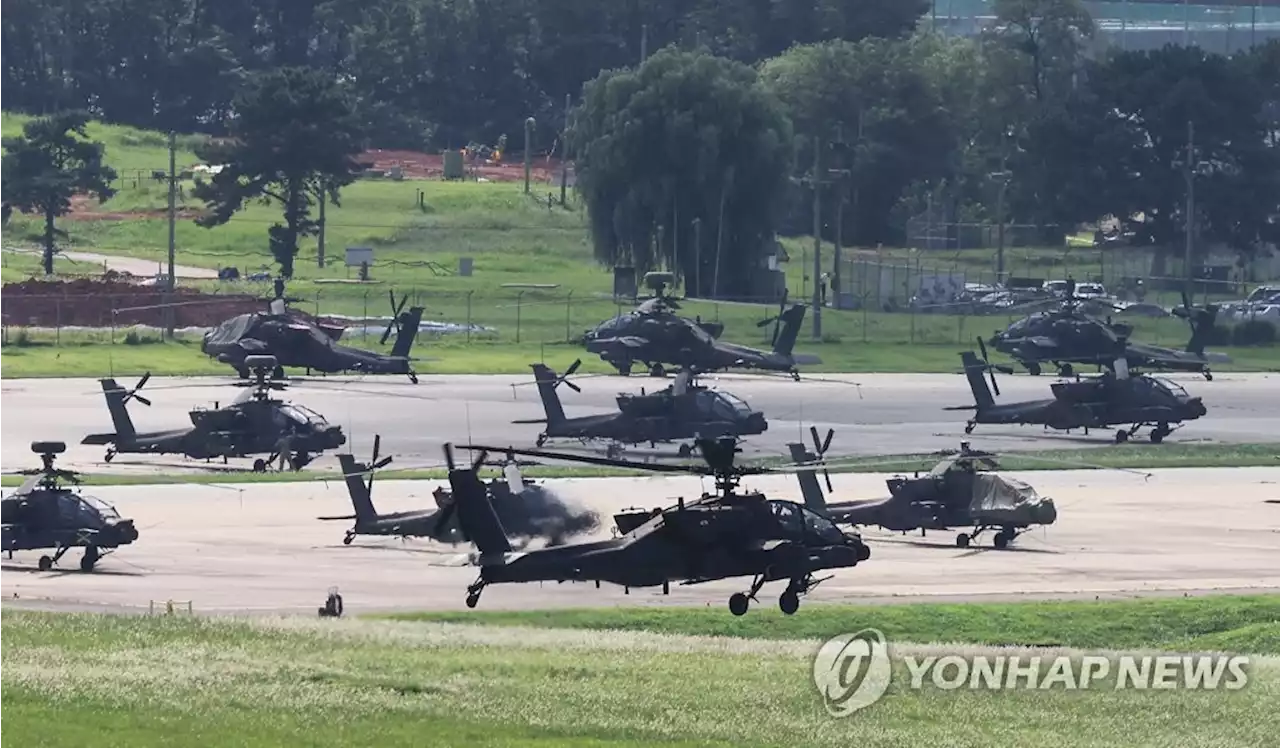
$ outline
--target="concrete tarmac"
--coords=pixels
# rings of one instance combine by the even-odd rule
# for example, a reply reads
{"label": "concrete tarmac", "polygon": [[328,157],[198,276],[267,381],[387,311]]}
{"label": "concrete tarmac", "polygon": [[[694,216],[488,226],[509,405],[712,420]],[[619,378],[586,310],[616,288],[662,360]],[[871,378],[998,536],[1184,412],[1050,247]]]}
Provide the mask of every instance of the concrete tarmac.
{"label": "concrete tarmac", "polygon": [[[705,378],[705,382],[731,392],[768,417],[769,431],[747,440],[744,452],[751,456],[786,455],[786,443],[801,437],[810,425],[838,432],[829,455],[911,453],[958,447],[968,413],[942,408],[973,403],[965,378],[958,374],[818,374],[799,382],[781,378],[733,374]],[[544,414],[531,376],[422,376],[417,386],[400,377],[319,377],[296,381],[282,397],[312,409],[343,428],[356,455],[368,456],[374,435],[381,433],[384,453],[396,455],[396,467],[440,465],[444,441],[532,446],[542,426],[510,423],[514,420],[543,418]],[[103,448],[79,445],[85,434],[114,431],[97,379],[6,379],[0,382],[0,461],[6,471],[32,466],[31,440],[63,439],[70,449],[62,461],[65,467],[114,472],[225,469],[222,465],[191,461],[178,456],[119,455],[107,466]],[[1274,441],[1280,434],[1280,373],[1219,373],[1211,383],[1194,374],[1168,374],[1167,379],[1204,398],[1210,414],[1173,433],[1167,443],[1233,443]],[[135,401],[128,405],[137,430],[159,430],[189,425],[189,409],[228,403],[243,392],[233,378],[153,378],[141,392],[155,403],[148,408]],[[1035,427],[979,426],[970,439],[975,446],[992,450],[1065,449],[1111,444],[1111,432],[1054,432]],[[616,394],[665,387],[671,381],[646,377],[582,376],[572,380],[582,388],[581,394],[563,385],[557,389],[569,417],[614,411]],[[1048,397],[1052,377],[1000,376],[1001,403]],[[630,457],[675,453],[673,445],[643,446],[627,450]],[[312,463],[314,469],[337,469],[337,460],[329,453]],[[573,441],[548,443],[548,448],[581,447]],[[136,378],[119,377],[121,386],[134,387]],[[248,460],[232,461],[235,469],[248,468]]]}
{"label": "concrete tarmac", "polygon": [[[936,532],[924,537],[866,530],[873,557],[855,568],[835,571],[807,600],[868,602],[1120,597],[1218,592],[1255,593],[1280,589],[1280,468],[1155,470],[1149,478],[1121,471],[1067,471],[1014,474],[1057,501],[1058,523],[1020,536],[1009,550],[994,551],[989,536],[965,551],[954,547],[954,533]],[[96,488],[91,491],[137,521],[141,539],[103,559],[92,574],[78,571],[79,550],[72,550],[51,573],[35,571],[37,552],[22,552],[3,564],[2,589],[5,605],[43,608],[136,611],[173,600],[203,613],[314,612],[332,585],[340,588],[348,613],[413,609],[464,609],[465,586],[476,577],[476,568],[463,565],[469,548],[416,540],[358,538],[350,547],[340,543],[349,522],[316,520],[317,516],[351,513],[344,487],[336,482],[230,486],[176,485]],[[677,604],[725,607],[730,594],[744,589],[750,580],[735,579],[694,586],[625,591],[612,585],[558,584],[493,585],[482,594],[480,609]],[[669,506],[677,496],[694,497],[702,493],[698,478],[586,479],[545,482],[566,501],[601,512],[603,525],[592,537],[609,537],[612,513],[627,506]],[[435,481],[375,481],[373,496],[380,512],[430,506]],[[834,501],[885,495],[883,475],[835,475]],[[760,476],[743,482],[776,498],[800,498],[792,476]],[[772,583],[763,589],[755,606],[774,607],[783,583]]]}

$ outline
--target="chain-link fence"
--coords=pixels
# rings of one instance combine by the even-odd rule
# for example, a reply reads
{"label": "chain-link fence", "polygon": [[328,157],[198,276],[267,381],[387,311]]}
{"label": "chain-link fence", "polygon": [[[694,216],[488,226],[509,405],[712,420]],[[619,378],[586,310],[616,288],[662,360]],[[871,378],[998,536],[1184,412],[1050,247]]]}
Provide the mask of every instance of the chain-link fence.
{"label": "chain-link fence", "polygon": [[[322,289],[290,296],[291,310],[345,326],[342,340],[376,348],[392,319],[391,295],[407,307],[424,306],[420,339],[458,345],[543,345],[575,343],[588,328],[633,308],[633,299],[615,299],[606,294],[533,288],[445,292],[434,288],[367,288]],[[857,262],[849,263],[841,284],[846,289],[839,304],[833,294],[824,294],[820,341],[828,346],[845,343],[918,344],[967,344],[1043,307],[1035,305],[983,303],[973,290],[962,300],[946,295],[984,276],[966,273],[958,277],[941,271]],[[206,330],[235,315],[266,309],[263,293],[249,293],[248,284],[229,284],[228,292],[214,294],[182,289],[174,293],[146,290],[113,294],[26,295],[6,294],[3,300],[3,341],[5,345],[79,345],[87,343],[135,344],[160,341],[164,329],[172,325],[177,338],[196,341]],[[768,348],[774,339],[779,299],[761,299],[754,301],[681,301],[681,316],[725,323],[727,339]],[[1155,305],[1146,305],[1142,313],[1130,319],[1142,341],[1181,346],[1190,334],[1185,322]],[[802,346],[813,341],[812,311],[799,331]],[[946,281],[941,295],[922,293],[926,284]],[[793,295],[793,301],[809,301],[807,296]]]}

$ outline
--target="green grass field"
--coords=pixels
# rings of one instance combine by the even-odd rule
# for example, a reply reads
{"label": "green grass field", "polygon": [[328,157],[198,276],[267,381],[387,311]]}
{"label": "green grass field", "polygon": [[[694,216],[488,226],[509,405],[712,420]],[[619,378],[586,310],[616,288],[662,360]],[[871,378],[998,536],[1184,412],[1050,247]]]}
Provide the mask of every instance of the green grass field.
{"label": "green grass field", "polygon": [[[674,611],[665,621],[648,611],[599,612],[623,627],[547,628],[532,617],[507,626],[477,615],[478,625],[415,621],[122,617],[4,612],[2,704],[13,742],[48,746],[277,745],[619,746],[918,745],[1084,746],[1145,745],[1252,746],[1267,744],[1278,725],[1273,706],[1280,693],[1280,667],[1263,653],[1275,651],[1276,599],[1208,598],[1192,601],[1016,606],[889,607],[877,609],[814,605],[790,620],[762,613],[730,638],[679,632],[685,628],[724,632],[724,612]],[[1028,690],[911,689],[902,657],[949,651],[967,655],[995,652],[972,643],[1000,639],[1004,628],[1047,642],[1079,641],[1090,650],[1225,648],[1250,653],[1249,684],[1240,691]],[[844,720],[828,716],[812,683],[811,660],[820,636],[857,630],[873,622],[886,625],[895,678],[883,700]],[[906,632],[940,637],[955,644],[922,647],[905,642]],[[1079,654],[1080,650],[1032,650],[1032,654]],[[557,625],[581,626],[588,612],[575,621],[561,616]],[[1238,635],[1260,626],[1263,635]]]}
{"label": "green grass field", "polygon": [[[345,189],[341,207],[331,206],[327,215],[326,266],[319,268],[315,238],[303,244],[289,292],[303,311],[379,317],[389,313],[388,290],[409,295],[430,320],[480,326],[483,331],[427,342],[419,354],[439,359],[424,366],[426,372],[526,372],[531,351],[575,338],[589,327],[626,309],[612,300],[612,276],[594,260],[580,204],[548,205],[544,185],[525,196],[519,183],[361,180]],[[821,356],[825,364],[813,371],[954,371],[956,346],[965,346],[1022,315],[976,317],[824,309],[821,335],[815,341],[807,318],[797,351]],[[138,373],[148,368],[174,374],[215,373],[219,368],[181,348],[140,346],[103,352],[96,335],[89,351],[75,349],[86,337],[57,335],[61,350],[14,347],[15,330],[9,327],[4,352],[11,376],[43,376],[65,371]],[[204,230],[185,217],[177,225],[178,264],[206,267],[236,266],[245,274],[274,267],[265,249],[267,228],[280,217],[273,207],[254,204],[223,226]],[[898,267],[892,272],[852,265],[843,272],[858,293],[869,291],[863,276],[874,276],[875,289],[904,303],[919,273],[981,270],[992,265],[993,250],[928,253],[889,248],[876,256],[849,249],[846,257]],[[162,261],[166,256],[167,222],[158,216],[123,220],[62,220],[69,248]],[[162,135],[95,123],[89,134],[107,144],[107,160],[121,170],[146,171],[167,165]],[[686,302],[683,314],[724,321],[727,340],[767,347],[772,330],[755,324],[776,313],[776,305],[702,302]],[[1106,260],[1103,253],[1092,249],[1010,248],[1008,259],[1050,274],[1088,276]],[[94,211],[115,213],[163,208],[163,185],[121,178],[118,195]],[[809,242],[801,237],[785,241],[792,261],[783,265],[794,301],[811,296]],[[1190,333],[1178,319],[1135,319],[1134,340],[1181,347]],[[347,283],[357,273],[343,264],[344,248],[367,245],[376,251],[371,284]],[[1280,346],[1230,350],[1240,369],[1280,369]],[[36,245],[41,228],[38,218],[17,215],[6,229],[6,245]],[[5,283],[40,272],[36,255],[0,254]],[[193,281],[187,284],[210,292],[268,294],[269,283]],[[100,268],[59,258],[54,269],[61,273],[100,272]],[[20,130],[21,116],[4,115],[5,135]],[[461,258],[473,260],[471,276],[458,275]],[[185,149],[178,162],[186,167],[197,160]]]}

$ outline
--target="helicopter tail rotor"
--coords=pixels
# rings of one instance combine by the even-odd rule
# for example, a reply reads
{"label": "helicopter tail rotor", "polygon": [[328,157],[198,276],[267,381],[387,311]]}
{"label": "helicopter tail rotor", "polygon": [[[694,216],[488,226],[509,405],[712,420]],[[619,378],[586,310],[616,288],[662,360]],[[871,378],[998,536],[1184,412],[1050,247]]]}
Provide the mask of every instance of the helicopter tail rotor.
{"label": "helicopter tail rotor", "polygon": [[810,426],[810,433],[814,445],[815,453],[817,460],[823,467],[823,472],[828,492],[833,492],[833,488],[829,473],[825,461],[825,453],[829,448],[834,435],[834,429],[829,428],[825,440],[820,440],[818,429],[814,426]]}
{"label": "helicopter tail rotor", "polygon": [[994,375],[995,371],[1012,375],[1013,371],[1012,367],[994,364],[990,362],[986,345],[979,335],[977,340],[983,363],[983,367],[988,375],[994,394],[998,397],[1001,393]]}
{"label": "helicopter tail rotor", "polygon": [[785,311],[788,297],[788,290],[784,289],[779,305],[779,309],[778,313],[757,323],[757,328],[762,328],[767,326],[772,323],[774,327],[771,339],[771,345],[776,345],[777,339],[779,334],[782,317]]}
{"label": "helicopter tail rotor", "polygon": [[389,289],[389,295],[392,312],[392,317],[379,341],[379,345],[385,345],[391,334],[394,329],[398,337],[401,332],[400,328],[401,312],[408,300],[408,294],[402,296],[398,307],[394,295],[394,290]]}
{"label": "helicopter tail rotor", "polygon": [[126,404],[131,400],[136,400],[146,406],[151,406],[152,402],[147,398],[138,394],[138,391],[142,389],[152,376],[148,370],[141,378],[134,388],[125,392],[121,404]]}

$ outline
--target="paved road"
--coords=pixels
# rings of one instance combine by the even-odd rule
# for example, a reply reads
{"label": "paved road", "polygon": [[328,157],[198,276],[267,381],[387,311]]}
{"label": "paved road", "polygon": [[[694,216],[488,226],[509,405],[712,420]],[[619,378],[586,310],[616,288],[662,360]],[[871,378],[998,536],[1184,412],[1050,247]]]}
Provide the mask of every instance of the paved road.
{"label": "paved road", "polygon": [[[357,455],[367,455],[375,432],[382,434],[384,451],[396,455],[397,466],[436,465],[442,461],[440,446],[446,441],[532,446],[540,425],[511,425],[512,420],[542,418],[543,412],[530,376],[424,376],[417,386],[397,377],[311,379],[294,385],[285,396],[343,426]],[[769,431],[748,441],[747,454],[778,455],[811,424],[837,429],[830,455],[922,452],[958,446],[967,413],[943,411],[944,406],[972,403],[965,379],[957,374],[824,375],[804,382],[737,375],[718,377],[716,383],[768,415]],[[0,454],[5,471],[31,464],[30,441],[57,438],[68,442],[67,466],[103,470],[103,448],[79,445],[85,434],[112,430],[99,383],[90,379],[0,380],[0,410],[3,414]],[[1170,436],[1169,442],[1255,442],[1280,440],[1280,375],[1221,373],[1211,383],[1191,374],[1170,376],[1207,402],[1209,415]],[[156,378],[143,390],[155,405],[129,404],[138,430],[157,430],[189,425],[188,409],[229,401],[244,391],[225,378]],[[971,438],[975,446],[997,450],[1075,448],[1111,444],[1108,433],[1056,433],[1033,427],[979,427]],[[660,379],[612,377],[578,377],[581,394],[562,386],[558,389],[569,417],[614,409],[616,392],[666,386]],[[224,468],[179,458],[120,455],[108,466],[111,471]],[[1044,377],[1001,377],[1002,401],[1045,397],[1050,379]],[[312,464],[319,469],[336,469],[337,460],[329,454]],[[646,446],[629,453],[640,458],[651,452]]]}
{"label": "paved road", "polygon": [[[951,533],[932,533],[925,538],[867,531],[873,557],[816,588],[813,601],[891,601],[1124,597],[1205,592],[1257,593],[1280,588],[1280,468],[1157,470],[1150,479],[1117,471],[1071,471],[1016,474],[1058,503],[1058,523],[1020,537],[1009,551],[992,551],[986,538],[979,547],[957,550]],[[463,609],[464,587],[475,578],[475,568],[462,565],[466,549],[421,541],[362,539],[347,547],[339,542],[349,523],[317,521],[316,516],[349,514],[351,507],[339,482],[225,487],[187,485],[97,488],[93,492],[135,519],[141,531],[140,541],[104,559],[92,575],[78,572],[79,551],[68,554],[62,565],[71,571],[35,572],[36,552],[23,552],[3,564],[4,604],[69,609],[146,610],[149,601],[192,601],[196,612],[314,612],[331,585],[339,586],[349,613],[402,609]],[[690,587],[672,586],[670,593],[581,584],[495,585],[483,593],[480,609],[613,605],[704,604],[719,609],[748,582],[731,580]],[[611,513],[627,506],[667,505],[677,496],[695,497],[701,492],[697,478],[615,478],[546,482],[565,501],[596,510],[607,518],[597,536],[608,537]],[[436,481],[383,481],[375,483],[374,500],[381,512],[427,506]],[[835,499],[884,495],[883,475],[835,475]],[[777,498],[799,498],[795,481],[787,476],[762,476],[744,482]],[[774,582],[761,591],[758,605],[773,607],[782,585]]]}
{"label": "paved road", "polygon": [[[159,273],[167,275],[167,262],[159,262],[152,260],[76,251],[58,252],[59,256],[76,263],[85,263],[97,267],[89,269],[107,269],[131,274],[136,276],[151,277]],[[217,269],[179,265],[175,265],[175,275],[179,278],[204,279],[216,279],[219,275]],[[40,250],[5,247],[4,252],[40,255]]]}

